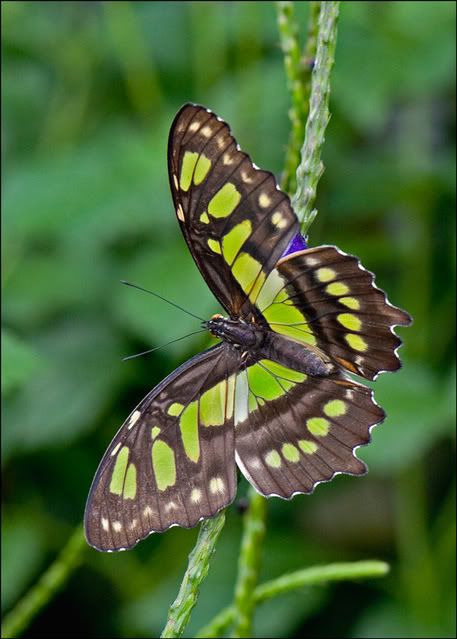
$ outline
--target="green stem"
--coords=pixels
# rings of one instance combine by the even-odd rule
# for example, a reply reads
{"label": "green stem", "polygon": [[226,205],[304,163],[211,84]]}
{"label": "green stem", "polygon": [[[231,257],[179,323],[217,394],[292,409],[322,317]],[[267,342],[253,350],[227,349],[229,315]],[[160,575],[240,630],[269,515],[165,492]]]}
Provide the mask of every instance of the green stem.
{"label": "green stem", "polygon": [[244,530],[238,566],[238,575],[235,590],[234,615],[235,623],[232,637],[252,637],[252,623],[255,606],[254,594],[257,583],[266,528],[266,500],[251,487],[249,498],[249,507],[244,516]]}
{"label": "green stem", "polygon": [[191,552],[187,569],[182,581],[178,595],[169,610],[167,623],[160,637],[180,637],[188,623],[191,613],[197,602],[200,587],[208,572],[210,559],[215,549],[215,545],[225,523],[225,512],[221,511],[217,516],[202,523],[196,544]]}
{"label": "green stem", "polygon": [[316,53],[318,20],[321,2],[313,1],[309,3],[309,14],[306,43],[303,56],[300,49],[298,27],[295,19],[293,2],[285,1],[279,1],[277,5],[279,31],[284,58],[284,62],[288,87],[291,98],[291,106],[289,112],[291,123],[291,130],[286,155],[285,166],[281,182],[282,189],[292,194],[296,187],[296,172],[300,159],[300,150],[304,137],[306,121],[309,110],[309,101],[311,86],[311,74]]}
{"label": "green stem", "polygon": [[[306,586],[321,584],[338,581],[344,581],[383,577],[389,572],[389,565],[384,562],[375,560],[368,560],[350,563],[337,563],[324,566],[316,566],[296,571],[267,582],[257,587],[254,592],[254,603],[258,604],[272,598]],[[206,626],[197,633],[198,638],[219,637],[230,625],[236,616],[236,609],[233,605],[224,609]]]}
{"label": "green stem", "polygon": [[62,586],[80,561],[83,552],[87,547],[82,527],[78,527],[55,561],[43,574],[37,582],[6,616],[2,625],[2,637],[12,638],[20,635],[40,610],[48,603]]}
{"label": "green stem", "polygon": [[305,235],[317,213],[313,208],[316,196],[317,185],[324,169],[321,157],[321,152],[325,139],[325,132],[330,116],[328,106],[330,90],[330,76],[333,65],[336,42],[339,1],[322,1],[319,17],[319,25],[316,55],[311,84],[310,107],[303,146],[301,150],[301,161],[297,170],[297,189],[292,201],[293,206],[301,223],[301,232]]}
{"label": "green stem", "polygon": [[436,546],[430,547],[429,538],[427,504],[427,490],[424,468],[422,462],[417,462],[399,475],[396,484],[395,502],[396,512],[396,538],[400,560],[400,579],[403,584],[402,595],[405,599],[403,607],[408,615],[409,611],[411,626],[417,629],[425,627],[431,630],[441,627],[439,614],[442,598],[439,575],[435,571],[435,562]]}

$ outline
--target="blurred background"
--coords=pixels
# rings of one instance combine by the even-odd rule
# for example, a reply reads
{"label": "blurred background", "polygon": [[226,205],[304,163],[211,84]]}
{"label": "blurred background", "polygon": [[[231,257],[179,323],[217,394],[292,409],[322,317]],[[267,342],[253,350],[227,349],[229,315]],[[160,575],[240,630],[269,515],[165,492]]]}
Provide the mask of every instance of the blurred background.
{"label": "blurred background", "polygon": [[[259,166],[281,174],[289,130],[289,101],[273,2],[2,2],[3,315],[2,388],[3,409],[2,458],[3,487],[2,612],[8,612],[58,554],[81,521],[90,483],[106,446],[132,408],[163,377],[206,344],[204,336],[186,339],[144,358],[122,363],[122,358],[199,329],[196,320],[143,293],[121,286],[122,277],[150,288],[203,316],[220,310],[193,263],[179,231],[168,186],[166,151],[168,131],[176,110],[187,100],[205,104],[229,122],[240,144]],[[318,189],[318,216],[310,231],[310,245],[330,243],[359,256],[392,301],[414,316],[414,326],[397,330],[403,339],[401,372],[382,375],[374,385],[377,401],[388,411],[385,423],[374,431],[372,444],[358,453],[371,467],[366,478],[341,477],[291,502],[269,500],[268,528],[261,581],[310,565],[373,558],[388,560],[392,568],[388,578],[298,591],[257,608],[256,636],[447,637],[455,636],[455,440],[454,436],[455,134],[455,2],[346,2],[342,3],[324,160],[326,169]],[[108,555],[87,548],[81,564],[54,600],[33,621],[24,636],[159,636],[198,532],[173,529],[162,535],[153,535],[130,552]],[[191,636],[232,599],[242,520],[235,503],[228,511],[227,522],[186,635]],[[309,3],[299,2],[296,10],[304,37]],[[246,494],[246,481],[240,481],[239,496]]]}

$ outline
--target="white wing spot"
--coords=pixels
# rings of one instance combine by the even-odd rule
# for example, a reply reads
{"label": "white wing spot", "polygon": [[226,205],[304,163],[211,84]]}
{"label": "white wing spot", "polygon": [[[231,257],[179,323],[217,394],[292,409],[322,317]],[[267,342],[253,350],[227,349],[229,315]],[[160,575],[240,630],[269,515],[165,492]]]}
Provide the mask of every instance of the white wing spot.
{"label": "white wing spot", "polygon": [[210,492],[213,494],[223,494],[225,491],[225,485],[223,479],[220,477],[215,477],[210,480],[209,488],[210,486]]}
{"label": "white wing spot", "polygon": [[287,220],[283,214],[279,211],[276,211],[272,216],[271,220],[274,226],[275,226],[280,229],[285,228],[287,225]]}
{"label": "white wing spot", "polygon": [[177,216],[179,220],[184,221],[184,213],[181,205],[179,204],[178,203],[177,210]]}
{"label": "white wing spot", "polygon": [[195,121],[190,124],[189,129],[190,132],[194,132],[199,129],[200,125],[201,124],[197,121]]}
{"label": "white wing spot", "polygon": [[235,399],[234,422],[236,426],[246,420],[249,412],[248,407],[248,402],[249,392],[247,375],[246,371],[242,371],[236,376],[235,387]]}
{"label": "white wing spot", "polygon": [[256,469],[260,468],[261,466],[261,464],[258,458],[254,458],[250,461],[249,465],[251,468]]}
{"label": "white wing spot", "polygon": [[211,128],[210,126],[206,126],[201,129],[201,133],[204,137],[208,138],[211,136],[212,132]]}
{"label": "white wing spot", "polygon": [[113,451],[112,451],[110,456],[112,457],[116,455],[121,445],[121,442],[117,442],[119,443],[114,447]]}
{"label": "white wing spot", "polygon": [[241,171],[241,177],[243,181],[243,182],[248,183],[248,184],[253,182],[253,178],[252,177],[248,175],[247,171]]}
{"label": "white wing spot", "polygon": [[352,400],[354,396],[354,394],[352,390],[346,390],[345,395],[346,398]]}
{"label": "white wing spot", "polygon": [[226,140],[221,136],[217,138],[217,145],[219,149],[221,149],[225,146],[226,142]]}
{"label": "white wing spot", "polygon": [[267,208],[271,203],[271,199],[268,195],[267,193],[261,193],[258,199],[259,205],[263,208]]}
{"label": "white wing spot", "polygon": [[356,356],[355,359],[355,363],[359,366],[361,366],[363,364],[364,360],[364,358],[360,356]]}
{"label": "white wing spot", "polygon": [[165,505],[165,511],[168,512],[172,510],[176,510],[177,508],[177,506],[175,502],[171,501],[169,503]]}
{"label": "white wing spot", "polygon": [[177,174],[173,174],[173,180],[175,188],[176,189],[178,189],[179,188],[179,184],[178,179],[176,175]]}
{"label": "white wing spot", "polygon": [[192,491],[191,496],[191,501],[194,503],[198,503],[201,501],[202,493],[200,489],[196,488],[195,487]]}
{"label": "white wing spot", "polygon": [[137,519],[133,519],[129,526],[129,530],[134,530],[137,526],[138,525],[138,521]]}
{"label": "white wing spot", "polygon": [[114,521],[112,525],[115,532],[120,532],[122,529],[122,525],[120,521]]}
{"label": "white wing spot", "polygon": [[108,531],[109,529],[109,520],[103,517],[101,518],[101,522],[103,530]]}
{"label": "white wing spot", "polygon": [[305,263],[306,265],[311,267],[316,266],[319,262],[319,260],[315,258],[309,257],[305,259]]}
{"label": "white wing spot", "polygon": [[152,515],[153,511],[151,507],[149,505],[145,507],[143,511],[143,516],[146,517]]}
{"label": "white wing spot", "polygon": [[128,423],[128,428],[129,430],[133,427],[140,417],[141,416],[141,412],[138,410],[136,410],[131,416]]}
{"label": "white wing spot", "polygon": [[233,164],[233,159],[228,152],[223,155],[223,164],[226,166]]}

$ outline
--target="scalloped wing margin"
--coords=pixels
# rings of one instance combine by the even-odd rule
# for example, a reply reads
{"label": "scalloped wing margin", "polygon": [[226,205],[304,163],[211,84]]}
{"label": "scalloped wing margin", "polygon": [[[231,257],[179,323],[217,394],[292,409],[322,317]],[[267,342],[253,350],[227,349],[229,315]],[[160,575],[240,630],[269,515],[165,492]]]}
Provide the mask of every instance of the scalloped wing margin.
{"label": "scalloped wing margin", "polygon": [[375,285],[373,274],[365,269],[357,258],[347,254],[332,246],[322,246],[295,253],[280,260],[260,291],[255,303],[272,330],[319,349],[328,356],[340,367],[370,380],[375,379],[379,372],[397,370],[401,365],[397,353],[401,341],[394,331],[394,326],[411,324],[411,318],[406,312],[390,304],[384,292]]}
{"label": "scalloped wing margin", "polygon": [[[254,365],[259,370],[249,378],[250,406],[249,418],[236,425],[236,461],[243,474],[259,493],[267,497],[274,496],[289,499],[299,493],[311,493],[319,483],[328,481],[340,473],[359,475],[366,473],[366,465],[356,457],[355,452],[358,447],[369,443],[371,428],[385,418],[384,412],[374,401],[371,389],[338,375],[327,377],[314,377],[303,375],[303,382],[297,373],[264,359]],[[276,389],[276,385],[282,388],[282,392]]]}
{"label": "scalloped wing margin", "polygon": [[176,370],[146,396],[125,421],[109,446],[96,473],[88,498],[85,514],[85,532],[88,543],[99,550],[108,551],[129,549],[152,532],[161,532],[175,525],[189,528],[195,526],[199,521],[213,516],[233,500],[236,492],[236,479],[234,449],[234,392],[236,373],[239,367],[239,354],[224,344],[220,344],[191,359]]}

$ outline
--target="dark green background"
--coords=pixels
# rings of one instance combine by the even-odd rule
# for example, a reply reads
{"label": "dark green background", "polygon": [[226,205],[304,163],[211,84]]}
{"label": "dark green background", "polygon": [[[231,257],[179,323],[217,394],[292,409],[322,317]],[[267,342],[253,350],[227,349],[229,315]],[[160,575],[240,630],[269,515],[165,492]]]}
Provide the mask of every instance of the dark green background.
{"label": "dark green background", "polygon": [[[173,368],[205,345],[205,338],[189,338],[148,357],[123,363],[120,358],[199,329],[198,322],[154,298],[119,285],[121,277],[149,287],[205,316],[219,309],[195,268],[177,226],[169,191],[166,164],[167,134],[175,111],[188,100],[205,104],[229,122],[239,142],[258,165],[280,174],[289,132],[289,102],[273,2],[42,3],[3,2],[3,70],[3,361],[3,522],[2,609],[6,613],[55,557],[81,520],[90,483],[105,447],[134,405]],[[342,477],[288,503],[270,499],[262,581],[306,565],[377,557],[392,563],[387,579],[301,591],[261,606],[256,615],[257,636],[445,637],[454,635],[454,394],[455,14],[454,2],[344,2],[341,11],[331,101],[331,118],[324,151],[325,172],[318,191],[319,216],[311,228],[310,245],[330,243],[358,256],[395,303],[413,314],[414,326],[398,331],[404,339],[401,372],[381,376],[375,384],[377,399],[389,416],[374,433],[372,445],[358,453],[371,467],[365,479]],[[175,529],[149,538],[132,551],[111,556],[88,549],[82,564],[52,603],[33,623],[25,636],[158,636],[198,532]],[[233,505],[186,636],[191,635],[231,599],[241,530],[241,515]],[[297,13],[304,34],[308,5],[298,2]]]}

